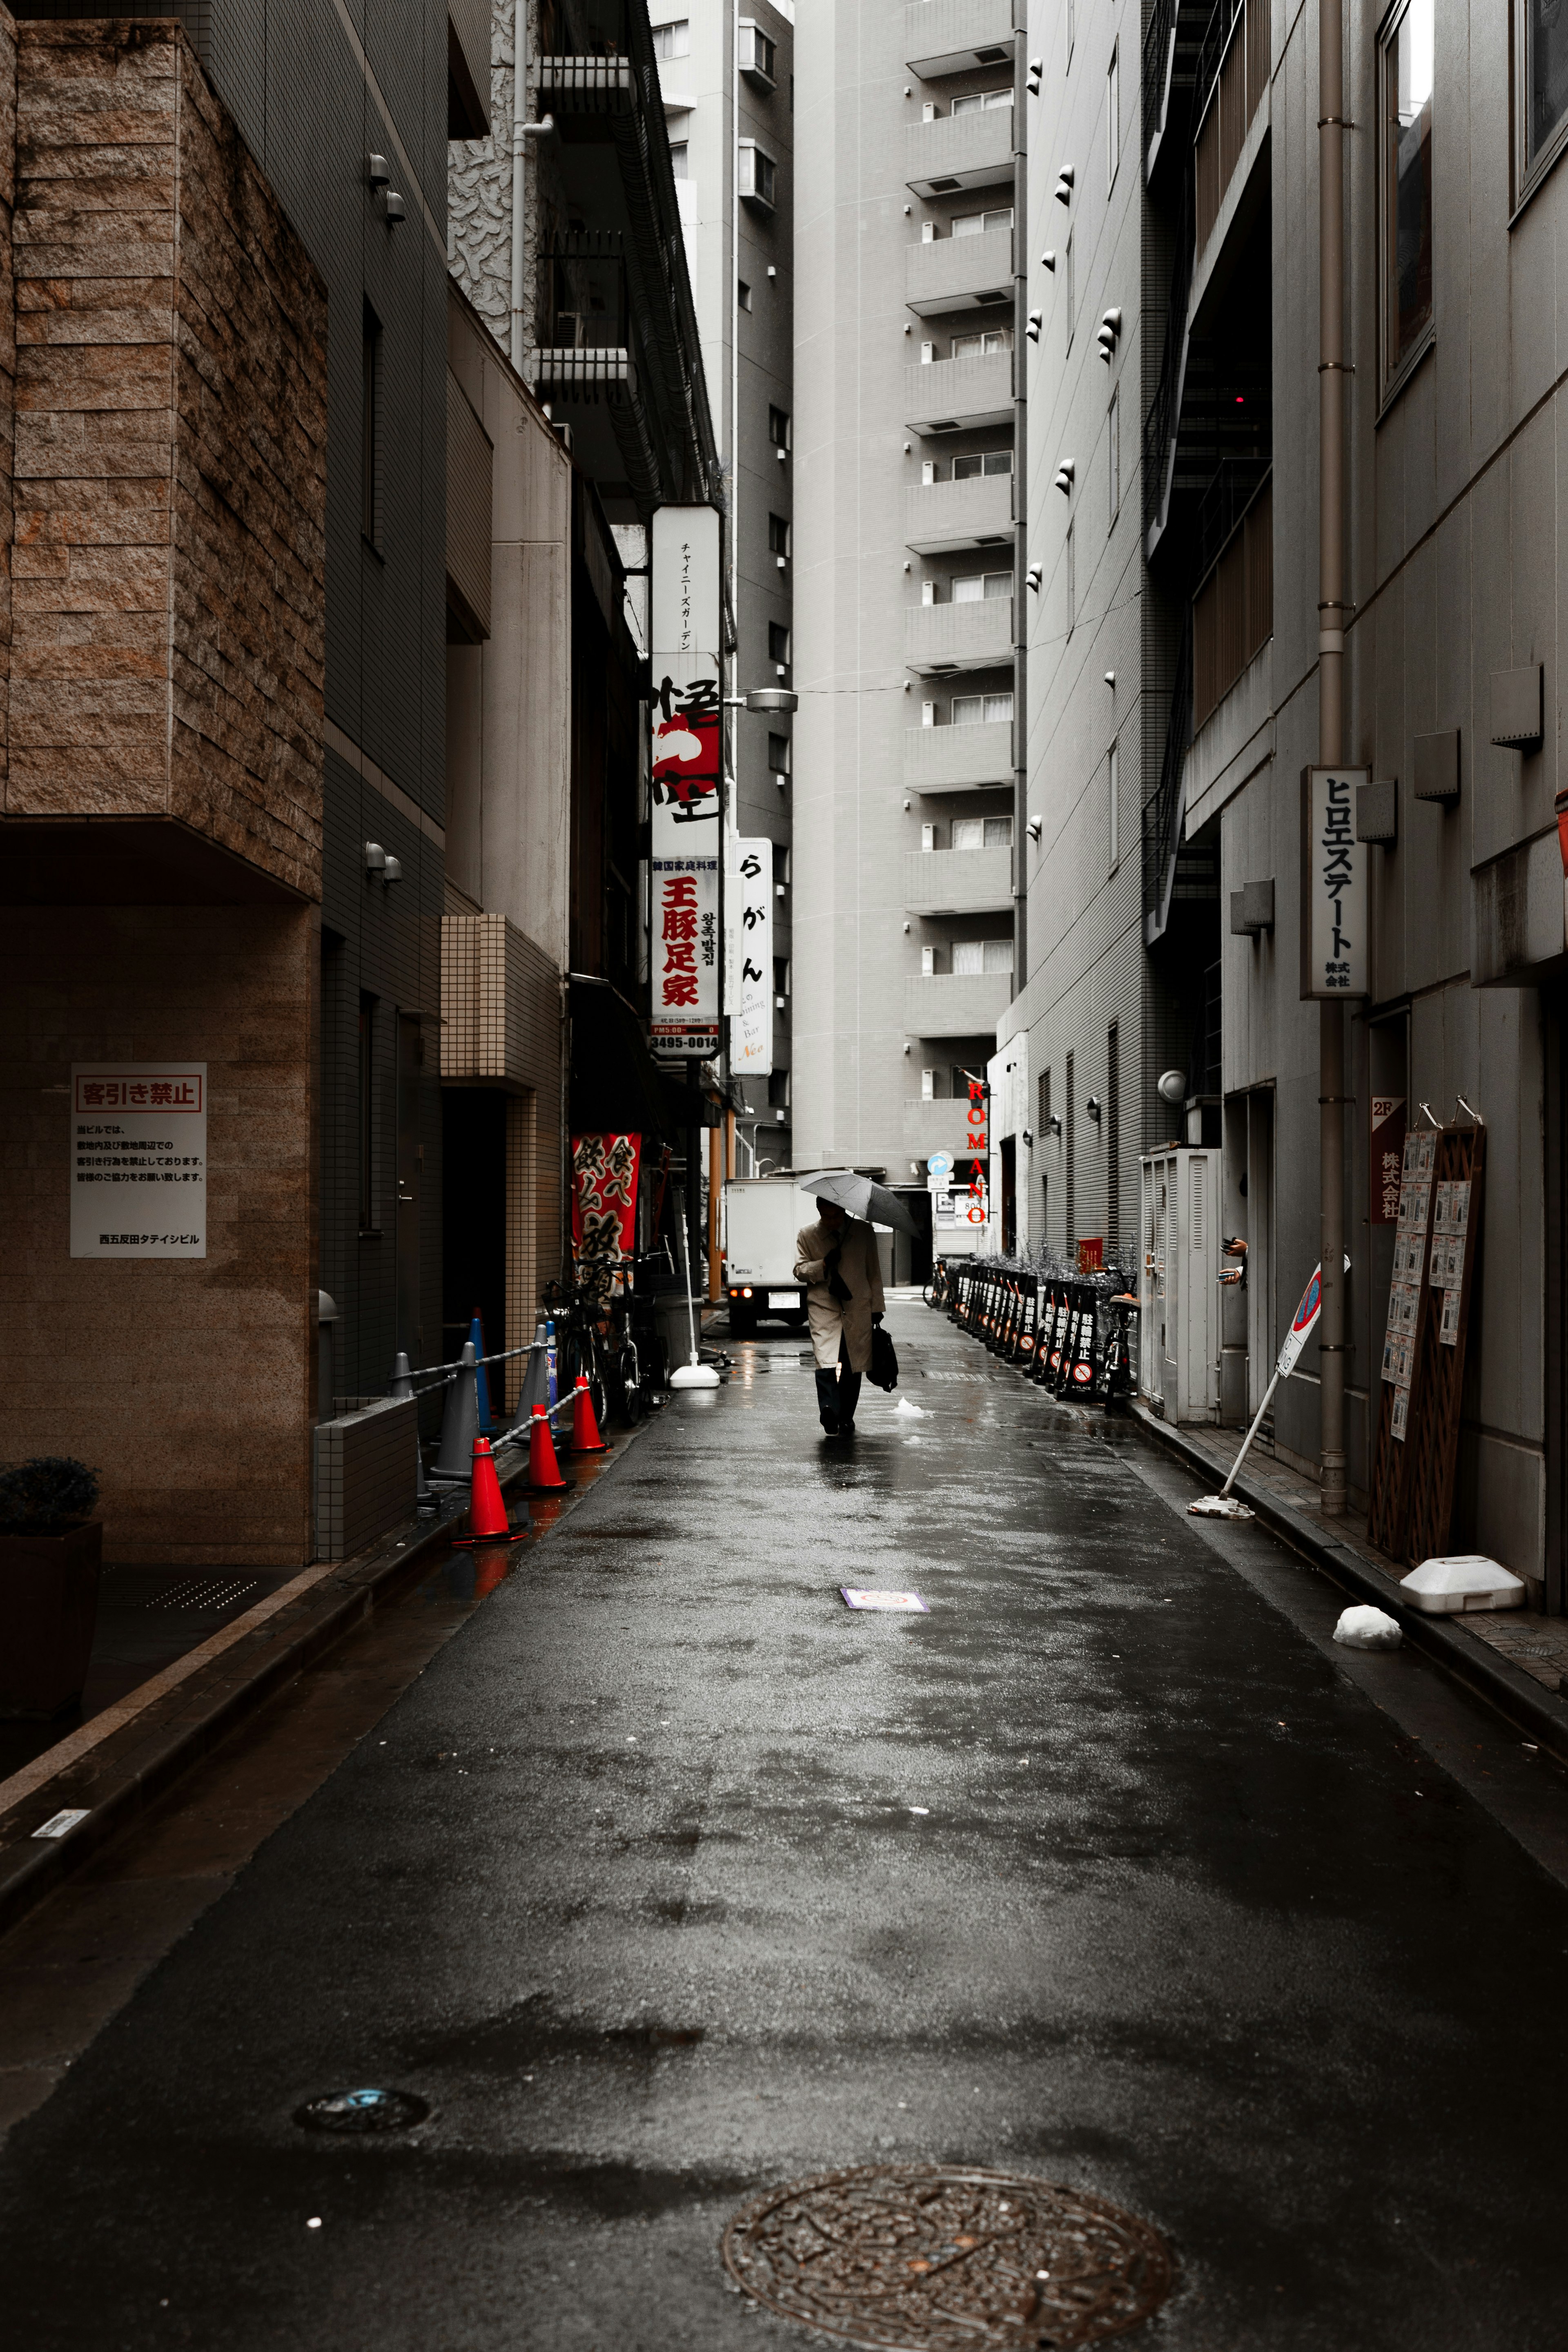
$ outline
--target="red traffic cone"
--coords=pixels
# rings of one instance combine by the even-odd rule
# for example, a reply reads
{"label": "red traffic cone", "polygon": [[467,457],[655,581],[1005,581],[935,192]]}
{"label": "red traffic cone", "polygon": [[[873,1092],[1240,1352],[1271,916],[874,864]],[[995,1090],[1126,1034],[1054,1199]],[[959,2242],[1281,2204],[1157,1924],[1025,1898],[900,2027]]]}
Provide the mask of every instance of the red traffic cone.
{"label": "red traffic cone", "polygon": [[586,1377],[580,1375],[575,1383],[573,1404],[573,1432],[570,1450],[575,1454],[602,1453],[611,1450],[600,1433]]}
{"label": "red traffic cone", "polygon": [[485,1436],[476,1438],[473,1454],[472,1483],[467,1531],[452,1538],[455,1546],[470,1547],[483,1544],[520,1540],[525,1529],[514,1530],[509,1524],[490,1445]]}
{"label": "red traffic cone", "polygon": [[543,1405],[535,1408],[530,1425],[529,1459],[529,1486],[531,1491],[543,1494],[565,1490],[569,1483],[561,1475],[555,1453],[547,1410]]}

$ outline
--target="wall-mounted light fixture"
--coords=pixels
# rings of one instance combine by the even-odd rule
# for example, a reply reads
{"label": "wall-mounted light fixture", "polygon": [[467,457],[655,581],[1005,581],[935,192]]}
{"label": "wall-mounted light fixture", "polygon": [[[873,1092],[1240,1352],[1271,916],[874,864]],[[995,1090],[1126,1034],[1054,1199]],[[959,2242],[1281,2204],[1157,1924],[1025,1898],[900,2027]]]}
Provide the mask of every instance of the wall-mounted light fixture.
{"label": "wall-mounted light fixture", "polygon": [[1075,471],[1074,463],[1071,460],[1064,460],[1060,463],[1053,478],[1053,485],[1065,495],[1071,495]]}
{"label": "wall-mounted light fixture", "polygon": [[1054,249],[1047,249],[1041,253],[1041,267],[1049,272],[1054,273],[1057,257]]}
{"label": "wall-mounted light fixture", "polygon": [[1059,202],[1065,205],[1070,205],[1074,184],[1074,171],[1072,166],[1062,166],[1059,171],[1053,193]]}
{"label": "wall-mounted light fixture", "polygon": [[1026,574],[1027,586],[1032,592],[1038,593],[1041,587],[1043,575],[1042,567],[1038,563],[1029,566]]}
{"label": "wall-mounted light fixture", "polygon": [[1085,1106],[1087,1116],[1098,1123],[1102,1116],[1102,1106],[1098,1097],[1092,1094],[1087,1099]]}
{"label": "wall-mounted light fixture", "polygon": [[1097,347],[1101,359],[1108,364],[1113,359],[1122,328],[1123,313],[1119,308],[1111,308],[1104,312],[1097,332]]}
{"label": "wall-mounted light fixture", "polygon": [[1114,670],[1107,670],[1103,675],[1104,683],[1113,690],[1116,683],[1116,674]]}
{"label": "wall-mounted light fixture", "polygon": [[1027,94],[1031,97],[1039,97],[1043,76],[1043,59],[1037,58],[1030,58],[1027,72]]}
{"label": "wall-mounted light fixture", "polygon": [[1043,312],[1037,310],[1029,312],[1026,329],[1026,339],[1036,343],[1040,341],[1043,324]]}
{"label": "wall-mounted light fixture", "polygon": [[1026,831],[1030,840],[1038,843],[1042,835],[1042,820],[1036,815],[1027,819]]}

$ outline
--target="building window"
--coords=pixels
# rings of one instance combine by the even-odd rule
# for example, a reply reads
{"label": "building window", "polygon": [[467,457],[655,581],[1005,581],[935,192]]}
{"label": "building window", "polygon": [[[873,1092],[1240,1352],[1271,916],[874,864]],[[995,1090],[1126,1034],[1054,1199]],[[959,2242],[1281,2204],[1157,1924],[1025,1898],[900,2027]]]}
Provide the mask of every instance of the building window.
{"label": "building window", "polygon": [[361,992],[360,1003],[358,1041],[357,1113],[358,1222],[361,1232],[376,1231],[375,1142],[375,998]]}
{"label": "building window", "polygon": [[768,625],[768,658],[782,674],[789,665],[790,657],[790,633],[787,625],[771,621]]}
{"label": "building window", "polygon": [[686,58],[690,52],[690,19],[683,19],[653,27],[653,55],[660,62]]}
{"label": "building window", "polygon": [[768,436],[770,443],[779,450],[787,451],[790,448],[790,419],[788,413],[771,404],[768,410]]}
{"label": "building window", "polygon": [[362,311],[361,415],[361,529],[364,539],[373,546],[379,544],[380,426],[382,404],[382,331],[379,319],[367,301]]}
{"label": "building window", "polygon": [[[954,481],[993,477],[1011,476],[1013,470],[1013,453],[1010,448],[998,451],[974,454],[954,457],[952,467],[952,478]],[[933,470],[931,480],[938,478]]]}
{"label": "building window", "polygon": [[1014,225],[1014,210],[1010,207],[993,209],[954,217],[951,223],[951,236],[957,237],[980,235],[995,230],[1010,229]]}
{"label": "building window", "polygon": [[789,1108],[789,1073],[786,1070],[776,1070],[768,1076],[768,1107],[781,1110]]}
{"label": "building window", "polygon": [[1379,37],[1382,152],[1381,158],[1383,294],[1382,377],[1385,395],[1419,359],[1433,332],[1433,268],[1432,108],[1435,57],[1435,0],[1406,0],[1391,13]]}
{"label": "building window", "polygon": [[1119,511],[1121,494],[1119,389],[1113,394],[1108,411],[1108,527],[1113,526]]}
{"label": "building window", "polygon": [[786,778],[790,771],[790,740],[787,736],[770,731],[768,740],[768,759],[769,771],[779,778]]}
{"label": "building window", "polygon": [[737,142],[737,194],[741,199],[770,213],[774,208],[777,199],[777,174],[775,161],[754,142],[743,140]]}
{"label": "building window", "polygon": [[1050,1136],[1052,1111],[1051,1101],[1051,1073],[1049,1067],[1037,1078],[1037,1135],[1041,1141]]}
{"label": "building window", "polygon": [[790,552],[790,525],[787,520],[770,512],[768,519],[768,549],[774,555],[787,560]]}
{"label": "building window", "polygon": [[1568,12],[1559,0],[1514,0],[1516,203],[1523,199],[1557,158],[1568,138]]}
{"label": "building window", "polygon": [[739,71],[769,91],[776,86],[776,44],[752,20],[741,19],[737,26],[737,63]]}
{"label": "building window", "polygon": [[951,970],[955,975],[1010,974],[1013,969],[1013,940],[1009,938],[998,940],[956,941],[953,943]]}
{"label": "building window", "polygon": [[1013,697],[1010,691],[954,697],[951,705],[951,723],[956,724],[1011,722],[1013,715]]}
{"label": "building window", "polygon": [[954,99],[950,110],[952,116],[956,117],[972,112],[1000,108],[1011,108],[1014,103],[1014,91],[1009,86],[998,89],[969,93]]}
{"label": "building window", "polygon": [[674,177],[678,181],[685,181],[688,176],[689,142],[683,140],[670,143],[670,155]]}
{"label": "building window", "polygon": [[1119,863],[1120,853],[1119,832],[1119,742],[1113,740],[1107,755],[1108,824],[1108,870],[1113,874]]}
{"label": "building window", "polygon": [[1012,595],[1013,575],[1010,571],[953,578],[951,584],[951,600],[956,603],[1009,598]]}
{"label": "building window", "polygon": [[752,292],[750,285],[746,281],[737,279],[737,299],[738,306],[742,310],[749,312],[752,309]]}
{"label": "building window", "polygon": [[985,848],[1010,847],[1012,839],[1012,821],[1010,816],[954,818],[951,823],[950,836],[952,849],[968,851]]}
{"label": "building window", "polygon": [[1113,47],[1107,76],[1107,184],[1108,191],[1113,186],[1118,167],[1120,139],[1119,49]]}
{"label": "building window", "polygon": [[780,999],[787,998],[789,993],[789,962],[788,958],[777,958],[773,959],[774,970],[774,985],[776,996]]}
{"label": "building window", "polygon": [[1010,351],[1011,329],[997,329],[953,336],[950,354],[955,359],[988,355]]}

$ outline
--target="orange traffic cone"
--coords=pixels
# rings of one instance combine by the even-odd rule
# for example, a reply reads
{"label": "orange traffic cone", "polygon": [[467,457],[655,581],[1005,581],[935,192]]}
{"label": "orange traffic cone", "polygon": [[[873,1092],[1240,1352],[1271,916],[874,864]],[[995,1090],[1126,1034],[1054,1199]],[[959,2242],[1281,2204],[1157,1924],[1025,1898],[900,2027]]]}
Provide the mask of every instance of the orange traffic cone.
{"label": "orange traffic cone", "polygon": [[570,1483],[561,1475],[556,1456],[547,1410],[543,1405],[535,1408],[530,1426],[529,1458],[529,1489],[533,1493],[547,1494],[566,1490]]}
{"label": "orange traffic cone", "polygon": [[510,1526],[489,1443],[484,1436],[477,1436],[474,1444],[471,1495],[467,1531],[452,1538],[455,1546],[465,1547],[520,1540],[527,1526],[514,1530]]}
{"label": "orange traffic cone", "polygon": [[573,1403],[573,1429],[571,1450],[573,1454],[602,1453],[611,1450],[600,1433],[586,1377],[579,1375],[575,1386]]}

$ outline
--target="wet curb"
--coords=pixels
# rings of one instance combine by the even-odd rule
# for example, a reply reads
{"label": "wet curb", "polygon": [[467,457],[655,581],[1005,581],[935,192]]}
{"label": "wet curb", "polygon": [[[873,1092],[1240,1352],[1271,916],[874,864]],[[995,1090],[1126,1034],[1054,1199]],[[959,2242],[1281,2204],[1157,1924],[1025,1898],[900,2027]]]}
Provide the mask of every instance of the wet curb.
{"label": "wet curb", "polygon": [[[454,1496],[443,1503],[436,1519],[405,1519],[353,1559],[303,1573],[311,1580],[280,1606],[264,1602],[248,1613],[215,1637],[223,1654],[214,1657],[207,1643],[152,1680],[165,1685],[157,1696],[14,1800],[0,1816],[0,1934],[5,1933],[95,1853],[167,1794],[173,1784],[294,1678],[400,1593],[445,1542],[464,1514],[465,1499]],[[61,1838],[40,1841],[35,1832],[57,1812],[80,1809],[86,1817]],[[504,1493],[526,1483],[526,1462],[500,1480]],[[616,1455],[641,1432],[618,1432]]]}
{"label": "wet curb", "polygon": [[[1402,1596],[1397,1579],[1347,1545],[1325,1537],[1313,1520],[1241,1474],[1231,1490],[1252,1509],[1258,1521],[1355,1600],[1376,1605],[1398,1622],[1407,1641],[1440,1664],[1452,1676],[1564,1763],[1568,1763],[1568,1701],[1554,1696],[1521,1667],[1464,1629],[1462,1623],[1414,1610]],[[1135,1407],[1129,1423],[1197,1475],[1205,1492],[1215,1491],[1216,1465],[1176,1430]]]}

